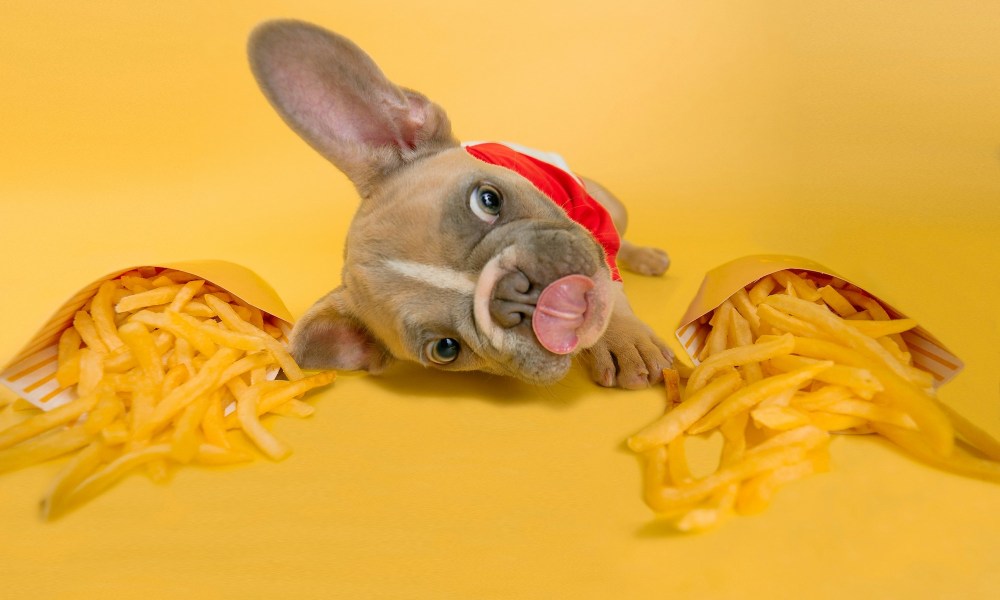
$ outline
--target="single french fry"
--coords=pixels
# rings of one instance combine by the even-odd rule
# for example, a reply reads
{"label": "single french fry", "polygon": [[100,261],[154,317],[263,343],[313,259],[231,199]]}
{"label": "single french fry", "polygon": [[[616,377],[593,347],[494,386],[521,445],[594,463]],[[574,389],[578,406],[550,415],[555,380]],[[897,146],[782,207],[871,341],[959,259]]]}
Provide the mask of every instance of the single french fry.
{"label": "single french fry", "polygon": [[741,460],[745,455],[747,447],[746,431],[748,422],[748,412],[741,412],[726,420],[720,425],[719,430],[723,437],[723,445],[720,457],[720,466],[729,466]]}
{"label": "single french fry", "polygon": [[825,338],[824,333],[815,325],[798,318],[785,314],[762,302],[758,307],[758,314],[763,322],[780,331],[799,336],[814,338]]}
{"label": "single french fry", "polygon": [[807,411],[821,410],[826,406],[834,402],[850,398],[854,395],[853,391],[845,387],[837,385],[826,385],[815,391],[792,397],[792,404],[797,408]]}
{"label": "single french fry", "polygon": [[125,444],[129,442],[131,438],[129,429],[124,419],[117,419],[103,428],[100,432],[101,438],[106,446],[117,446]]}
{"label": "single french fry", "polygon": [[0,432],[0,450],[8,448],[50,430],[74,421],[95,406],[98,400],[98,394],[91,394],[77,399],[49,411],[39,413]]}
{"label": "single french fry", "polygon": [[780,406],[759,406],[750,412],[754,421],[758,426],[776,430],[788,430],[812,423],[808,415],[792,407]]}
{"label": "single french fry", "polygon": [[731,298],[734,307],[737,313],[745,319],[748,324],[753,338],[759,334],[760,324],[760,320],[756,306],[752,301],[747,291],[743,287],[735,292]]}
{"label": "single french fry", "polygon": [[868,421],[860,417],[826,412],[821,410],[808,412],[808,414],[812,425],[828,432],[840,432],[866,426],[868,425]]}
{"label": "single french fry", "polygon": [[156,384],[162,384],[164,377],[162,358],[157,350],[153,337],[144,324],[136,322],[127,322],[119,328],[118,333],[120,337],[128,347],[146,377]]}
{"label": "single french fry", "polygon": [[734,310],[731,303],[728,299],[715,309],[711,322],[712,327],[700,354],[698,358],[703,361],[708,357],[721,352],[729,346],[728,341],[729,321]]}
{"label": "single french fry", "polygon": [[740,387],[742,382],[738,374],[733,370],[726,374],[718,377],[699,390],[693,393],[677,407],[663,415],[628,439],[628,445],[633,451],[642,452],[656,446],[668,444],[701,418],[726,397]]}
{"label": "single french fry", "polygon": [[[657,512],[664,514],[676,513],[685,508],[685,503],[675,501],[668,504],[660,501],[662,490],[668,486],[669,473],[668,468],[668,447],[662,446],[657,446],[643,453],[643,474],[642,479],[644,500],[650,507],[659,506]],[[682,479],[686,478],[681,474]]]}
{"label": "single french fry", "polygon": [[42,519],[49,520],[54,518],[64,511],[66,497],[86,478],[91,475],[101,462],[101,454],[104,449],[102,442],[92,442],[69,460],[53,481],[42,499],[40,508]]}
{"label": "single french fry", "polygon": [[270,414],[300,418],[306,418],[312,416],[315,412],[315,407],[296,399],[291,399],[270,411]]}
{"label": "single french fry", "polygon": [[693,479],[686,456],[686,436],[681,434],[670,442],[666,447],[666,455],[665,459],[670,482],[674,485],[680,485]]}
{"label": "single french fry", "polygon": [[[735,310],[730,319],[730,326],[729,337],[732,347],[746,347],[753,344],[754,336],[751,330],[749,321]],[[740,371],[744,379],[748,383],[753,383],[761,380],[764,376],[759,362],[750,362],[740,366]]]}
{"label": "single french fry", "polygon": [[747,451],[747,456],[763,453],[768,451],[793,445],[803,445],[811,448],[815,448],[829,441],[830,437],[828,433],[812,425],[805,425],[800,427],[778,433],[768,438]]}
{"label": "single french fry", "polygon": [[852,327],[867,336],[875,338],[897,334],[913,329],[917,326],[917,322],[912,319],[893,319],[891,320],[848,320],[847,323]]}
{"label": "single french fry", "polygon": [[119,284],[114,281],[104,281],[91,301],[90,313],[99,336],[109,351],[113,351],[124,345],[117,333],[115,321],[115,313],[112,307],[112,297]]}
{"label": "single french fry", "polygon": [[818,288],[818,291],[824,302],[839,316],[843,318],[848,318],[859,311],[835,288],[829,285]]}
{"label": "single french fry", "polygon": [[80,351],[79,367],[80,369],[80,376],[77,385],[78,394],[82,396],[88,396],[95,392],[97,387],[104,376],[103,363],[101,355],[89,348],[85,348]]}
{"label": "single french fry", "polygon": [[250,312],[249,317],[247,321],[259,330],[264,331],[264,316],[261,310],[238,299],[235,299]]}
{"label": "single french fry", "polygon": [[179,312],[183,310],[186,304],[194,298],[198,294],[205,283],[205,280],[195,279],[185,283],[178,292],[169,305],[168,310],[175,312]]}
{"label": "single french fry", "polygon": [[252,313],[247,307],[239,305],[231,305],[233,310],[241,320],[251,324]]}
{"label": "single french fry", "polygon": [[163,383],[159,391],[159,396],[162,397],[168,396],[171,392],[182,384],[191,379],[198,370],[198,367],[193,361],[190,365],[184,364],[177,365],[166,372]]}
{"label": "single french fry", "polygon": [[161,305],[166,305],[172,302],[184,286],[172,283],[159,287],[154,287],[148,291],[136,293],[121,300],[114,308],[117,313],[124,313],[137,311],[141,309]]}
{"label": "single french fry", "polygon": [[666,404],[668,411],[681,402],[680,389],[680,377],[679,372],[675,369],[663,369],[662,374],[665,388]]}
{"label": "single french fry", "polygon": [[735,481],[721,486],[711,495],[707,502],[686,512],[676,522],[677,530],[685,532],[697,532],[706,531],[719,526],[733,511],[739,486]]}
{"label": "single french fry", "polygon": [[276,363],[268,352],[257,352],[259,353],[250,354],[240,359],[227,368],[220,378],[221,382],[227,382],[231,379],[258,368],[267,367]]}
{"label": "single french fry", "polygon": [[247,453],[229,448],[225,448],[206,443],[202,443],[198,448],[194,461],[199,464],[210,465],[226,465],[251,461],[254,457]]}
{"label": "single french fry", "polygon": [[119,279],[123,287],[127,290],[134,293],[143,292],[153,288],[149,280],[136,274],[129,274],[127,273],[122,275]]}
{"label": "single french fry", "polygon": [[[787,407],[791,405],[792,399],[798,395],[801,395],[797,389],[790,389],[763,399],[756,407]],[[809,385],[819,385],[818,380]]]}
{"label": "single french fry", "polygon": [[94,436],[88,433],[81,427],[72,427],[48,431],[16,445],[0,450],[0,473],[26,467],[55,458],[64,454],[80,449],[93,441]]}
{"label": "single french fry", "polygon": [[1000,461],[1000,442],[988,433],[977,426],[949,406],[943,403],[939,403],[940,408],[947,415],[953,426],[956,433],[975,449],[991,460]]}
{"label": "single french fry", "polygon": [[79,382],[80,372],[80,362],[81,354],[79,350],[70,355],[65,361],[59,362],[57,369],[56,376],[57,382],[61,388],[66,388]]}
{"label": "single french fry", "polygon": [[916,425],[910,417],[900,410],[892,407],[879,405],[862,400],[850,399],[843,399],[829,404],[823,407],[824,412],[858,417],[869,422],[878,422],[885,423],[906,429],[916,429]]}
{"label": "single french fry", "polygon": [[258,407],[258,414],[264,414],[271,411],[291,399],[302,395],[315,388],[325,386],[334,381],[336,377],[336,371],[321,371],[299,380],[290,382],[281,386],[277,389],[264,394],[260,400]]}
{"label": "single french fry", "polygon": [[215,313],[208,305],[196,300],[192,300],[185,304],[181,312],[199,318],[210,318],[217,317]]}
{"label": "single french fry", "polygon": [[108,348],[98,332],[95,324],[90,314],[84,311],[79,311],[74,315],[73,326],[81,337],[85,346],[92,351],[103,355],[108,353]]}
{"label": "single french fry", "polygon": [[82,341],[80,334],[74,327],[69,327],[60,335],[57,352],[57,380],[61,387],[67,387],[78,381],[79,375],[79,362],[78,355]]}
{"label": "single french fry", "polygon": [[200,279],[198,276],[187,272],[174,269],[166,269],[158,275],[164,277],[175,283],[183,284]]}
{"label": "single french fry", "polygon": [[167,458],[172,448],[168,443],[151,445],[132,452],[124,453],[111,462],[99,468],[81,482],[67,497],[66,504],[80,505],[92,499],[117,482],[132,470],[142,465],[157,460]]}
{"label": "single french fry", "polygon": [[211,394],[202,395],[183,410],[176,422],[171,435],[171,447],[170,458],[182,464],[191,462],[197,454],[201,441],[198,431],[201,423],[214,395],[219,391],[215,391]]}
{"label": "single french fry", "polygon": [[947,454],[942,454],[938,449],[933,447],[930,440],[916,432],[882,423],[872,423],[872,427],[880,434],[894,443],[916,459],[938,468],[966,476],[993,482],[1000,483],[1000,462],[977,458],[963,453],[956,448]]}
{"label": "single french fry", "polygon": [[230,382],[230,390],[237,399],[237,407],[236,412],[242,429],[249,439],[267,456],[273,460],[281,460],[290,455],[291,449],[266,429],[259,420],[257,410],[257,404],[260,398],[260,388],[241,387],[235,384],[235,379]]}
{"label": "single french fry", "polygon": [[226,431],[224,412],[224,388],[217,394],[213,394],[211,398],[201,423],[201,430],[206,442],[214,446],[227,449],[231,447]]}
{"label": "single french fry", "polygon": [[777,284],[774,278],[769,275],[762,278],[753,284],[748,292],[748,297],[752,304],[756,306],[773,291]]}
{"label": "single french fry", "polygon": [[169,481],[172,473],[171,464],[167,457],[155,456],[148,460],[144,460],[140,466],[144,467],[147,477],[153,482],[159,484],[163,484]]}
{"label": "single french fry", "polygon": [[194,354],[194,349],[190,343],[185,338],[178,338],[174,344],[173,352],[170,355],[170,359],[167,366],[172,368],[178,365],[183,365],[192,373],[195,369],[193,364]]}

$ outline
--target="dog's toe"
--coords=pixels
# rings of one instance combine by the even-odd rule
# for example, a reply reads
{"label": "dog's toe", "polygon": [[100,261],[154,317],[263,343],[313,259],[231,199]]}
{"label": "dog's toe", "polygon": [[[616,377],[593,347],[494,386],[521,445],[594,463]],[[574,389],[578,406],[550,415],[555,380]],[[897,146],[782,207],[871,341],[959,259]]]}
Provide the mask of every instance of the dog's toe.
{"label": "dog's toe", "polygon": [[654,335],[650,333],[632,337],[622,336],[609,336],[582,354],[581,359],[587,367],[593,380],[600,385],[607,387],[618,387],[631,390],[646,388],[662,381],[662,370],[671,366],[673,358],[669,349]]}
{"label": "dog's toe", "polygon": [[617,366],[613,356],[603,344],[598,344],[599,347],[592,348],[587,350],[581,355],[581,359],[587,368],[593,381],[604,387],[617,387]]}

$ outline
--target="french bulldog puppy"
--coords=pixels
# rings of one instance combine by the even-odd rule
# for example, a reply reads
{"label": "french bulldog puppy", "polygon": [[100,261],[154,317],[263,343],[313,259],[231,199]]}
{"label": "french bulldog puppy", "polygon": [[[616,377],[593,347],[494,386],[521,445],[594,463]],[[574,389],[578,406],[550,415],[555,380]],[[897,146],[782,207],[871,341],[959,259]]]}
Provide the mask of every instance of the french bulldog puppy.
{"label": "french bulldog puppy", "polygon": [[249,57],[252,71],[264,94],[288,125],[351,180],[362,198],[346,238],[341,285],[317,301],[295,325],[289,348],[303,367],[380,372],[396,358],[446,370],[478,370],[547,385],[562,379],[577,356],[598,384],[633,389],[658,383],[673,358],[669,348],[630,310],[616,265],[644,274],[661,275],[670,265],[666,253],[619,240],[628,220],[623,205],[599,184],[570,173],[556,156],[536,153],[508,144],[462,145],[454,138],[446,112],[420,93],[391,83],[367,54],[346,38],[313,25],[293,20],[262,23],[250,36]]}

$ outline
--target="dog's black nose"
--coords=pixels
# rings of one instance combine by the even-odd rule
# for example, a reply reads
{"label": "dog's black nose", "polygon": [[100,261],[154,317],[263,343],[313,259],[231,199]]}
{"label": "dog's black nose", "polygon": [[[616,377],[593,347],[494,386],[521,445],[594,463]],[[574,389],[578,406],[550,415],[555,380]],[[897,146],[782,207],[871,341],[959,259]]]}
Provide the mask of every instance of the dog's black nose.
{"label": "dog's black nose", "polygon": [[506,328],[512,328],[528,321],[533,313],[540,291],[522,271],[513,271],[500,278],[494,289],[490,304],[490,312],[493,319],[500,326]]}

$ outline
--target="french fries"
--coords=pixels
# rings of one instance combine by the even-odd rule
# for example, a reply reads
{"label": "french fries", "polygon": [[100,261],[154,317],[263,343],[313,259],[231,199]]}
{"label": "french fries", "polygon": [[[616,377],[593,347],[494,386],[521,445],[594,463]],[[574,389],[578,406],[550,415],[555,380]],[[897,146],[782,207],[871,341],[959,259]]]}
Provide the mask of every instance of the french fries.
{"label": "french fries", "polygon": [[[967,476],[1000,483],[1000,443],[937,400],[931,374],[914,366],[908,345],[899,334],[917,327],[913,319],[893,319],[877,300],[840,280],[787,270],[768,275],[739,290],[704,318],[711,326],[698,357],[701,362],[691,372],[679,403],[670,400],[667,412],[628,439],[628,446],[644,458],[644,497],[648,505],[683,531],[699,531],[714,527],[733,514],[754,514],[765,510],[778,487],[829,468],[830,433],[879,433],[915,458],[933,466]],[[722,446],[717,470],[703,477],[692,477],[683,447],[688,436],[721,432]]]}
{"label": "french fries", "polygon": [[[61,389],[74,389],[76,399],[45,412],[36,412],[0,430],[0,473],[67,455],[71,456],[43,496],[41,507],[43,518],[54,518],[88,501],[140,467],[156,480],[166,477],[170,469],[185,464],[218,465],[252,460],[252,455],[238,449],[238,437],[226,432],[237,429],[268,458],[278,461],[290,455],[291,448],[272,434],[259,419],[266,414],[309,416],[313,408],[298,399],[311,390],[331,383],[336,375],[331,370],[305,375],[285,349],[281,327],[268,316],[205,281],[179,271],[144,267],[103,283],[58,339],[56,379]],[[268,380],[281,369],[288,380]]]}

